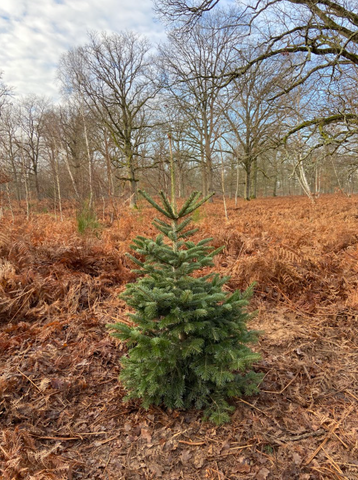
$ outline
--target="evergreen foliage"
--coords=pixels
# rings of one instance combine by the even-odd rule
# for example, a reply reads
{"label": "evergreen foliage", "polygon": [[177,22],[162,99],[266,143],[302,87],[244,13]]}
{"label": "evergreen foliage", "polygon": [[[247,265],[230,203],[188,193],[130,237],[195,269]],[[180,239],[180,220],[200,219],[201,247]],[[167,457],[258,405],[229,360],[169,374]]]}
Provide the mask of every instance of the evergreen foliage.
{"label": "evergreen foliage", "polygon": [[223,249],[213,249],[209,244],[212,239],[208,238],[195,243],[187,239],[198,230],[189,228],[191,218],[187,216],[199,208],[210,196],[200,200],[200,192],[194,192],[177,213],[175,204],[161,192],[162,207],[142,190],[142,195],[165,217],[166,221],[155,219],[153,223],[160,232],[155,240],[141,236],[135,238],[131,247],[138,255],[129,257],[139,268],[133,271],[141,275],[136,283],[128,284],[122,296],[136,312],[130,316],[134,323],[133,327],[120,323],[108,325],[113,330],[112,335],[128,343],[128,355],[122,359],[122,369],[120,379],[128,390],[127,398],[141,398],[146,409],[152,404],[163,404],[170,408],[204,408],[204,416],[217,424],[229,421],[229,412],[235,409],[227,403],[229,398],[254,393],[262,375],[247,370],[261,357],[246,345],[256,340],[259,332],[247,330],[246,323],[252,315],[247,313],[246,307],[252,294],[251,288],[244,292],[236,291],[231,295],[221,289],[229,278],[214,274],[198,277],[191,275],[197,270],[213,265],[213,257]]}
{"label": "evergreen foliage", "polygon": [[91,232],[95,232],[100,230],[100,223],[98,222],[96,214],[93,208],[86,202],[78,213],[77,216],[77,224],[78,232],[82,235],[89,231]]}

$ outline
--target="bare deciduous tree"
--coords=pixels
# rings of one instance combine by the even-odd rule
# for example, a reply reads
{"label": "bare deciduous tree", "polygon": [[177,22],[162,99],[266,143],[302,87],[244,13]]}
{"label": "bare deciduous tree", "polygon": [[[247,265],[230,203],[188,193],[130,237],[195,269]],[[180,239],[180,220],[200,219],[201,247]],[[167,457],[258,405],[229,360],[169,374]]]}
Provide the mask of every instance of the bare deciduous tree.
{"label": "bare deciduous tree", "polygon": [[251,196],[256,197],[256,183],[258,168],[258,159],[270,149],[277,147],[279,126],[285,116],[285,112],[281,105],[282,101],[272,101],[270,98],[281,82],[280,65],[260,63],[256,65],[242,77],[231,83],[230,94],[231,100],[225,110],[225,118],[230,132],[229,137],[234,137],[234,152],[238,158],[238,163],[242,165],[245,173],[245,197],[248,201]]}
{"label": "bare deciduous tree", "polygon": [[66,54],[62,59],[60,68],[62,81],[69,91],[76,91],[85,104],[98,115],[111,133],[113,139],[121,153],[121,158],[118,158],[118,165],[125,165],[127,172],[123,180],[129,181],[131,188],[131,205],[135,206],[138,177],[137,157],[139,148],[143,140],[144,133],[149,127],[147,108],[157,92],[154,82],[150,79],[152,68],[149,52],[150,46],[146,40],[133,33],[125,33],[108,35],[104,33],[100,35],[91,34],[89,43]]}
{"label": "bare deciduous tree", "polygon": [[[228,83],[242,76],[255,65],[278,56],[291,56],[291,62],[296,71],[295,75],[291,76],[291,81],[282,86],[281,95],[285,94],[310,79],[319,75],[322,87],[326,88],[330,80],[340,81],[358,64],[358,14],[356,8],[356,0],[256,0],[238,0],[235,12],[231,10],[230,21],[222,24],[222,28],[231,28],[235,25],[242,29],[246,27],[247,35],[253,34],[260,48],[258,53],[237,68],[227,71],[223,75]],[[207,14],[205,13],[220,4],[220,0],[207,0],[192,2],[185,0],[157,0],[157,10],[168,20],[181,20],[183,26]],[[309,126],[342,122],[358,123],[357,113],[345,110],[339,113],[322,117],[318,115],[310,120]],[[308,126],[304,123],[296,128],[305,128]]]}
{"label": "bare deciduous tree", "polygon": [[9,101],[9,99],[12,93],[12,89],[2,82],[2,72],[0,72],[0,114],[1,116],[2,109]]}
{"label": "bare deciduous tree", "polygon": [[33,95],[24,98],[20,105],[18,112],[21,135],[18,139],[22,154],[29,168],[29,174],[34,180],[37,199],[41,199],[41,191],[39,179],[39,166],[44,148],[44,133],[46,114],[50,102],[46,99]]}
{"label": "bare deciduous tree", "polygon": [[175,31],[169,35],[169,43],[160,49],[162,65],[165,74],[166,86],[170,96],[175,102],[183,117],[187,119],[188,130],[195,133],[192,138],[196,138],[198,152],[200,158],[198,162],[202,164],[203,180],[203,189],[206,194],[213,190],[213,155],[215,143],[219,139],[221,129],[219,125],[226,107],[222,87],[217,80],[224,72],[233,67],[233,45],[238,41],[238,34],[228,29],[223,30],[219,28],[220,23],[217,18],[208,17],[205,22],[197,23],[191,31],[185,38],[177,36]]}

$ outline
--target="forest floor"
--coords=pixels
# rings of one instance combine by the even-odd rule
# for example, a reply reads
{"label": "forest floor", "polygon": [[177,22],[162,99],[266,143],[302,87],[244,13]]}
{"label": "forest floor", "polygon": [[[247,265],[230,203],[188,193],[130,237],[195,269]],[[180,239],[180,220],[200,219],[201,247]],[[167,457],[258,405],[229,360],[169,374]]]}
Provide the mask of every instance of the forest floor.
{"label": "forest floor", "polygon": [[105,324],[126,320],[126,305],[118,297],[126,283],[135,279],[125,253],[136,234],[155,235],[150,219],[155,215],[153,209],[143,205],[137,212],[123,208],[119,219],[110,225],[104,222],[101,231],[80,236],[74,219],[60,222],[48,213],[35,214],[28,223],[19,213],[14,220],[2,218],[0,229],[0,478],[4,480],[32,479],[193,480],[255,479],[260,480],[358,479],[358,196],[331,195],[318,198],[314,206],[304,197],[261,199],[228,205],[229,220],[225,221],[222,201],[204,206],[194,220],[199,229],[196,239],[212,236],[214,246],[225,245],[225,250],[216,259],[216,270],[231,277],[227,290],[242,289],[256,281],[255,294],[251,307],[259,312],[249,326],[263,331],[260,342],[254,347],[263,357],[254,367],[265,374],[258,395],[236,399],[231,423],[218,427],[202,421],[198,411],[170,411],[157,407],[145,411],[138,402],[123,403],[124,390],[117,379],[125,347],[109,336]]}

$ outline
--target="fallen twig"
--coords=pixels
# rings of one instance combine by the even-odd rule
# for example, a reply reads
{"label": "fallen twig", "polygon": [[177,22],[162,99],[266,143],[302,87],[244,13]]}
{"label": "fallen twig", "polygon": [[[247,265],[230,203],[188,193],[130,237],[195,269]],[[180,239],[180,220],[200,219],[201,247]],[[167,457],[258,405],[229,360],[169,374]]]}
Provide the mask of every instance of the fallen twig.
{"label": "fallen twig", "polygon": [[332,426],[326,437],[322,443],[320,444],[309,458],[306,463],[307,466],[315,457],[318,453],[325,445],[329,440],[331,436],[334,432],[340,425],[348,416],[352,411],[353,410],[353,406],[350,407],[352,408],[349,408],[347,413],[343,416],[342,417],[339,422]]}
{"label": "fallen twig", "polygon": [[188,445],[196,446],[205,445],[205,442],[193,442],[181,440],[179,440],[178,443],[180,443]]}

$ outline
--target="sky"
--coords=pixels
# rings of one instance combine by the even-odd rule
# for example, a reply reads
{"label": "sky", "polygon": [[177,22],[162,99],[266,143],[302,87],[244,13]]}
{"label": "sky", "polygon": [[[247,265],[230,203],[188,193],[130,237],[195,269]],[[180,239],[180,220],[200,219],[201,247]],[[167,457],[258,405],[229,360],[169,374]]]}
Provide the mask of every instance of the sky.
{"label": "sky", "polygon": [[56,79],[58,62],[61,55],[70,49],[85,44],[88,39],[88,32],[93,31],[119,32],[129,30],[146,35],[151,42],[156,43],[164,39],[164,27],[154,17],[151,0],[0,0],[0,70],[2,74],[2,80],[8,87],[13,87],[16,97],[33,94],[49,97],[55,101],[59,99],[59,84]]}

